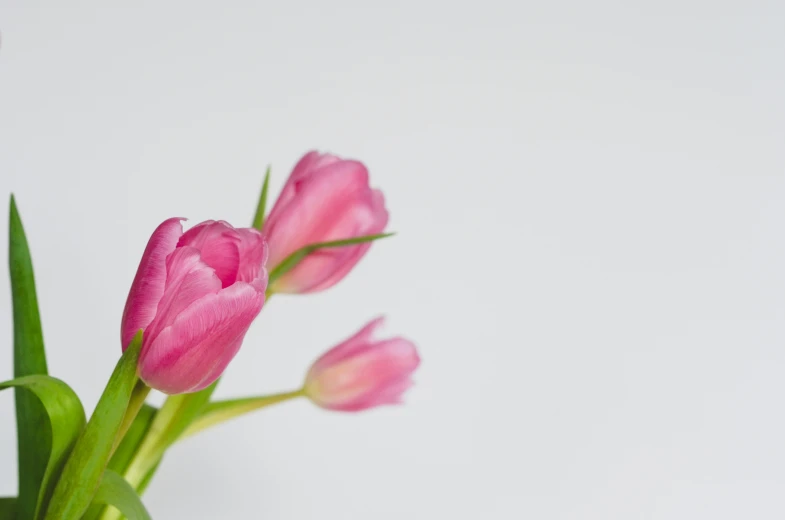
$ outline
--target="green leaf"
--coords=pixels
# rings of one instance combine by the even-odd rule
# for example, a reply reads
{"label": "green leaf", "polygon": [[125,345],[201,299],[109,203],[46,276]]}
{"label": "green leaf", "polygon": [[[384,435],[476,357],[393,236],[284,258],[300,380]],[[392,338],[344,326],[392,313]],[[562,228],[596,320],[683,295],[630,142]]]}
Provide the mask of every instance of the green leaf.
{"label": "green leaf", "polygon": [[113,506],[130,520],[151,520],[150,516],[137,494],[128,482],[115,472],[110,470],[106,470],[93,500],[94,504],[103,504]]}
{"label": "green leaf", "polygon": [[13,387],[27,389],[39,402],[47,414],[39,428],[47,431],[50,442],[37,448],[47,456],[39,493],[34,502],[34,510],[30,517],[23,517],[21,508],[19,514],[21,518],[39,518],[53,489],[59,474],[85,423],[85,413],[77,395],[67,384],[60,380],[46,375],[31,375],[0,383],[0,390]]}
{"label": "green leaf", "polygon": [[0,497],[0,520],[16,520],[17,502],[17,497]]}
{"label": "green leaf", "polygon": [[208,403],[203,412],[190,426],[183,434],[180,438],[188,437],[197,433],[207,428],[234,418],[257,410],[269,406],[300,397],[305,396],[304,389],[278,394],[218,401]]}
{"label": "green leaf", "polygon": [[264,223],[269,182],[271,170],[271,166],[268,166],[266,171],[262,189],[255,216],[252,223],[252,227],[262,231]]}
{"label": "green leaf", "polygon": [[347,239],[311,244],[303,247],[292,253],[288,256],[271,271],[269,275],[268,286],[272,286],[276,280],[293,269],[303,260],[309,255],[321,249],[328,248],[344,247],[374,241],[392,236],[396,233],[383,233]]}
{"label": "green leaf", "polygon": [[116,439],[130,402],[137,379],[137,363],[142,341],[142,332],[139,331],[121,357],[89,421],[78,440],[64,468],[47,510],[45,520],[80,519],[88,508],[99,485],[114,448]]}
{"label": "green leaf", "polygon": [[[47,366],[32,263],[24,228],[13,196],[11,195],[9,217],[9,262],[12,297],[14,336],[14,378],[38,374],[47,374]],[[15,395],[18,446],[19,492],[17,507],[21,518],[33,518],[49,456],[47,445],[51,445],[50,430],[43,426],[48,421],[45,409],[37,397],[25,390],[16,390]]]}

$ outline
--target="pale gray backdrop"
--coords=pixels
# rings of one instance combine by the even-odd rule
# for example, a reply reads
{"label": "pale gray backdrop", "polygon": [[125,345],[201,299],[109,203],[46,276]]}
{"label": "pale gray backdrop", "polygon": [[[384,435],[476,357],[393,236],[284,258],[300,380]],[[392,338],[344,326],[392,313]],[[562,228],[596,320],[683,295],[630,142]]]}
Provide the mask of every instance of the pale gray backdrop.
{"label": "pale gray backdrop", "polygon": [[[785,519],[785,239],[785,8],[781,2],[462,1],[199,2],[47,2],[0,0],[0,202],[15,191],[34,254],[51,372],[71,383],[91,410],[119,353],[119,320],[126,293],[148,235],[166,217],[221,218],[240,226],[250,222],[265,166],[273,165],[273,195],[300,154],[313,147],[365,160],[387,197],[396,238],[377,245],[343,284],[315,297],[276,297],[264,311],[218,391],[220,397],[292,389],[315,356],[380,313],[389,315],[388,334],[405,334],[419,344],[424,361],[406,406],[350,416],[326,413],[304,401],[259,413],[193,439],[171,452],[145,500],[156,519],[598,519]],[[0,394],[0,494],[15,493],[13,399]],[[9,282],[0,278],[0,379],[11,378]],[[5,216],[0,234],[5,251]]]}

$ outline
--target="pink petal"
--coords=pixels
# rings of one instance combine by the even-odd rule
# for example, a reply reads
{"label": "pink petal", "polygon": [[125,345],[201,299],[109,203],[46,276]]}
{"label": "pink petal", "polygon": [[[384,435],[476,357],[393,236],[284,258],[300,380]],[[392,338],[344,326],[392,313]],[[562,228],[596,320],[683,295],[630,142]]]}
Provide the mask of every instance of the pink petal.
{"label": "pink petal", "polygon": [[278,212],[280,212],[282,207],[288,204],[296,192],[296,183],[310,176],[318,174],[321,168],[330,164],[343,160],[336,156],[328,154],[322,154],[317,151],[310,151],[303,156],[294,167],[283,189],[270,213],[271,217]]}
{"label": "pink petal", "polygon": [[356,370],[357,376],[360,380],[369,382],[376,386],[382,386],[399,379],[408,377],[420,364],[420,359],[414,344],[402,338],[392,338],[376,344],[351,359],[360,369]]}
{"label": "pink petal", "polygon": [[201,381],[194,386],[190,391],[193,392],[199,391],[207,387],[217,380],[222,375],[241,347],[244,338],[244,334],[233,342],[228,344],[224,347],[227,352],[234,352],[231,356],[226,355],[218,358],[216,362],[207,373],[203,376]]}
{"label": "pink petal", "polygon": [[221,290],[222,284],[213,269],[202,260],[200,251],[190,246],[176,248],[167,259],[167,275],[164,293],[158,305],[155,318],[145,331],[145,346],[153,341],[159,332],[173,323],[180,314],[193,303],[210,294],[215,294]]}
{"label": "pink petal", "polygon": [[255,279],[262,277],[266,278],[266,273],[264,266],[267,260],[268,252],[267,245],[262,235],[258,230],[249,228],[237,229],[240,237],[239,252],[239,267],[236,280],[241,281],[250,282]]}
{"label": "pink petal", "polygon": [[390,382],[377,388],[374,393],[369,393],[354,401],[347,402],[334,409],[342,411],[353,412],[366,410],[373,407],[387,405],[396,405],[402,403],[402,396],[407,390],[413,386],[413,381],[407,377]]}
{"label": "pink petal", "polygon": [[279,211],[272,211],[265,224],[264,231],[270,250],[269,264],[274,267],[287,256],[304,245],[322,241],[325,230],[329,230],[336,218],[340,217],[362,194],[367,191],[368,174],[366,168],[361,163],[354,161],[341,161],[322,168],[319,175],[296,182],[296,196]]}
{"label": "pink petal", "polygon": [[385,318],[380,316],[371,321],[356,333],[335,347],[329,350],[314,362],[311,370],[317,372],[325,368],[335,364],[349,357],[368,345],[372,342],[374,336],[380,327],[384,324]]}
{"label": "pink petal", "polygon": [[[363,167],[361,176],[359,170],[353,177],[337,169],[333,173],[343,184],[338,183],[336,179],[325,176],[308,183],[270,229],[268,237],[271,251],[270,265],[274,266],[293,251],[309,244],[356,237],[379,233],[386,227],[389,218],[381,192],[367,188],[367,173]],[[370,248],[371,242],[354,246],[324,249],[310,255],[296,267],[275,282],[275,292],[303,293],[323,290],[335,284],[348,274]]]}
{"label": "pink petal", "polygon": [[[349,273],[371,247],[371,242],[353,246],[323,249],[310,256],[295,268],[280,279],[278,287],[284,287],[293,292],[314,292],[327,289],[338,282]],[[380,233],[387,226],[388,214],[384,207],[382,198],[380,207],[374,207],[378,200],[373,193],[365,194],[362,201],[349,208],[340,219],[336,219],[331,230],[325,234],[325,241],[337,240]]]}
{"label": "pink petal", "polygon": [[202,259],[206,264],[213,268],[221,281],[223,287],[227,287],[236,281],[240,264],[240,237],[236,229],[224,221],[206,221],[195,226],[183,234],[177,247],[190,246],[200,250]]}
{"label": "pink petal", "polygon": [[354,411],[380,405],[398,402],[402,394],[410,385],[410,376],[419,365],[420,359],[415,346],[410,342],[401,338],[395,338],[373,345],[366,345],[355,349],[354,353],[330,366],[324,367],[318,372],[309,373],[307,386],[309,393],[316,403],[328,409]]}
{"label": "pink petal", "polygon": [[174,250],[182,232],[181,218],[172,218],[165,221],[156,228],[149,240],[144,252],[128,295],[121,322],[121,340],[124,351],[139,329],[145,329],[155,317],[156,309],[164,291],[166,276],[166,257]]}
{"label": "pink petal", "polygon": [[264,301],[264,293],[252,284],[239,282],[214,294],[210,294],[195,302],[176,318],[172,324],[160,332],[151,344],[145,346],[140,356],[139,365],[140,376],[149,386],[170,394],[192,392],[206,387],[214,381],[239,350],[242,340],[250,325],[261,309]]}
{"label": "pink petal", "polygon": [[[306,292],[315,292],[324,290],[334,285],[347,275],[369,250],[374,243],[370,242],[352,247],[340,248],[343,258],[336,259],[336,266],[326,278],[306,288]],[[382,233],[386,227],[389,220],[389,214],[385,208],[383,194],[378,190],[373,190],[371,196],[370,219],[359,221],[359,229],[354,236],[364,236]],[[288,274],[294,273],[291,278],[296,278],[298,267]],[[282,285],[286,285],[286,277],[281,277]],[[307,263],[304,269],[317,269],[317,267],[310,268]],[[303,278],[307,277],[303,274]]]}

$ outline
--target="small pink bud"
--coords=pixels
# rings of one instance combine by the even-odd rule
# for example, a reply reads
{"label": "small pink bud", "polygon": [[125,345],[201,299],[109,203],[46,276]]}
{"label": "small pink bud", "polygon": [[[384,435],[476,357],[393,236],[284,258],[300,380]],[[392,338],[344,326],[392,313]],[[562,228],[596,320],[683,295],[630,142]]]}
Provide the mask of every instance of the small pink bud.
{"label": "small pink bud", "polygon": [[380,318],[371,322],[356,334],[323,355],[313,364],[308,373],[304,387],[305,394],[316,404],[326,409],[342,411],[358,411],[377,406],[389,404],[399,404],[403,393],[412,385],[411,376],[420,363],[420,359],[414,344],[402,338],[395,338],[379,341],[373,339],[374,332],[384,320]]}
{"label": "small pink bud", "polygon": [[162,223],[153,233],[143,255],[128,297],[122,319],[121,335],[123,350],[127,347],[136,332],[143,328],[144,336],[138,366],[139,376],[148,385],[168,394],[188,393],[200,390],[208,386],[218,378],[239,349],[245,334],[264,303],[267,275],[264,264],[268,250],[261,233],[253,229],[237,229],[225,222],[207,221],[197,225],[184,233],[179,218],[172,218]]}
{"label": "small pink bud", "polygon": [[[269,265],[273,268],[296,250],[311,244],[352,238],[381,233],[387,224],[388,218],[382,193],[369,187],[368,172],[363,163],[313,151],[308,153],[297,163],[265,223],[264,230],[270,249]],[[275,292],[290,293],[301,293],[321,291],[339,282],[357,263],[370,248],[371,242],[358,245],[324,249],[308,256],[293,269],[273,282],[271,287]]]}

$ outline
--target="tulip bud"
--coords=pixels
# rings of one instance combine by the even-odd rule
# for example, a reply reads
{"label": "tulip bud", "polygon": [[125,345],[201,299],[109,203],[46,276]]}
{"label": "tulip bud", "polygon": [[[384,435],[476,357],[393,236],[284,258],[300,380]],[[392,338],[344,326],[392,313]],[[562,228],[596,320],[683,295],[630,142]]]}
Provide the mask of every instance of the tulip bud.
{"label": "tulip bud", "polygon": [[148,385],[168,394],[186,393],[200,390],[208,386],[218,378],[239,349],[245,334],[264,303],[267,275],[264,265],[268,251],[262,235],[255,229],[237,229],[225,222],[207,221],[195,226],[184,234],[179,218],[172,218],[162,223],[153,233],[143,255],[128,297],[122,319],[121,336],[124,350],[139,329],[145,330],[138,366],[139,377]]}
{"label": "tulip bud", "polygon": [[311,367],[306,377],[304,392],[315,404],[327,409],[341,411],[358,411],[382,405],[400,403],[402,395],[413,383],[410,378],[421,361],[413,343],[402,338],[395,338],[379,341],[373,339],[374,332],[384,320],[378,319],[367,325],[355,335],[321,356]]}
{"label": "tulip bud", "polygon": [[[362,163],[312,151],[307,154],[297,163],[267,219],[263,230],[270,248],[269,266],[275,267],[295,251],[312,244],[359,237],[381,233],[387,224],[388,218],[382,193],[369,187],[368,171]],[[325,290],[340,281],[357,263],[371,246],[370,242],[356,245],[319,250],[301,261],[296,267],[271,283],[272,292],[303,293]]]}

